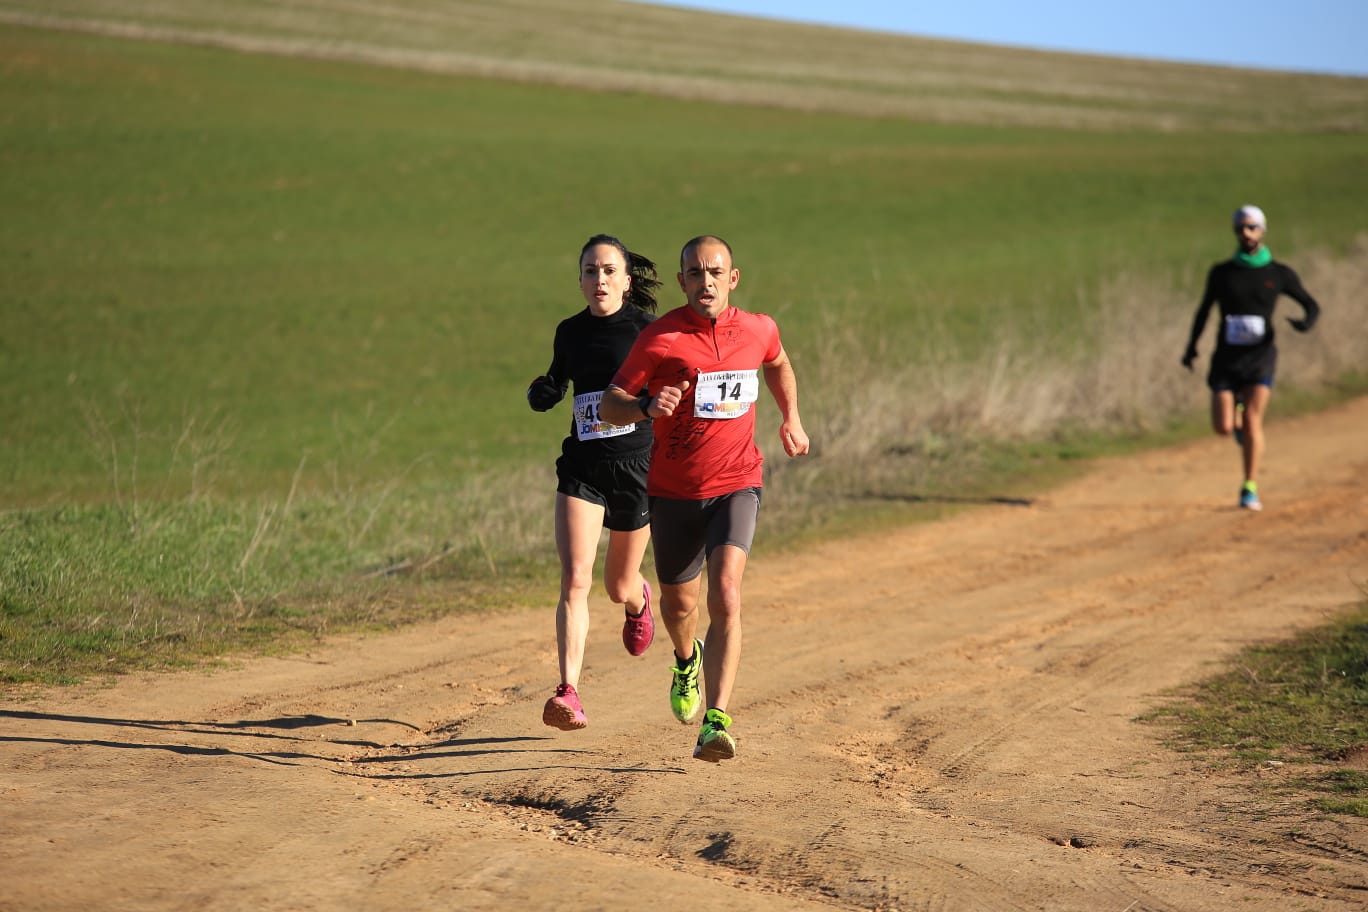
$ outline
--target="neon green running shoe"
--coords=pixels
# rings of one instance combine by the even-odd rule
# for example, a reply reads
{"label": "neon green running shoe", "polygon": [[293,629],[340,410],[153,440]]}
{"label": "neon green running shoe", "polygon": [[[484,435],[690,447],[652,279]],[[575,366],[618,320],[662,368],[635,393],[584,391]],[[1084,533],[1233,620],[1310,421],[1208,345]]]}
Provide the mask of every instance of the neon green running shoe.
{"label": "neon green running shoe", "polygon": [[670,701],[673,714],[682,723],[688,723],[697,715],[702,703],[698,682],[703,651],[703,643],[695,638],[692,658],[686,665],[680,667],[677,660],[676,665],[672,667],[673,677],[670,693]]}
{"label": "neon green running shoe", "polygon": [[715,763],[734,758],[736,754],[736,741],[726,730],[732,721],[728,714],[718,709],[711,708],[707,710],[693,755],[697,759]]}

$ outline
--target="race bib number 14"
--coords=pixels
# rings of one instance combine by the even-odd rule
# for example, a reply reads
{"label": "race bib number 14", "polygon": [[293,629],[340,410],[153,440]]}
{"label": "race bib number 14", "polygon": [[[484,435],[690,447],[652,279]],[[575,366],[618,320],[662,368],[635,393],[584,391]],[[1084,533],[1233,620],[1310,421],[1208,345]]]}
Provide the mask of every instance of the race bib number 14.
{"label": "race bib number 14", "polygon": [[599,405],[603,396],[603,391],[578,394],[574,400],[574,418],[577,439],[581,441],[614,437],[629,434],[635,429],[635,424],[616,426],[603,421],[599,415]]}
{"label": "race bib number 14", "polygon": [[744,416],[750,411],[751,405],[759,399],[759,379],[757,370],[742,371],[718,371],[699,374],[694,399],[694,417],[713,419],[730,419]]}

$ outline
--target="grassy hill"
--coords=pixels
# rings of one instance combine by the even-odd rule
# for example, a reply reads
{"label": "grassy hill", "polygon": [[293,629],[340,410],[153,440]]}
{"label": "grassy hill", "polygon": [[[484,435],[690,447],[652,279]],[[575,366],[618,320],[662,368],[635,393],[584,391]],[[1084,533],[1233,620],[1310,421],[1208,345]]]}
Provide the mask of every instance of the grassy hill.
{"label": "grassy hill", "polygon": [[[1368,197],[1368,138],[1356,123],[1367,82],[1017,52],[741,20],[622,4],[446,3],[222,4],[0,0],[0,250],[0,650],[28,656],[142,654],[168,636],[216,647],[216,637],[401,614],[421,599],[381,600],[385,572],[415,571],[472,589],[547,572],[552,461],[569,418],[528,412],[521,392],[548,363],[554,323],[580,308],[574,257],[586,236],[607,230],[658,261],[668,284],[680,242],[705,230],[730,238],[743,273],[738,304],[779,316],[818,451],[805,466],[776,468],[766,513],[797,531],[838,518],[872,491],[971,494],[1006,487],[1013,472],[1080,454],[1079,435],[1153,434],[1203,414],[1201,383],[1175,368],[1206,264],[1230,254],[1229,210],[1255,200],[1271,213],[1270,242],[1326,304],[1326,330],[1288,347],[1284,391],[1339,384],[1362,362],[1362,200]],[[728,25],[704,55],[688,54],[675,37],[701,21]],[[584,34],[587,21],[610,21],[612,35]],[[1250,132],[1277,110],[1277,128]],[[611,64],[591,51],[614,45]]]}
{"label": "grassy hill", "polygon": [[611,0],[494,0],[445,4],[426,0],[391,0],[385,3],[305,2],[220,3],[209,0],[179,0],[173,5],[137,0],[6,0],[0,3],[0,20],[273,54],[314,57],[571,87],[932,122],[1144,130],[1231,129],[1245,132],[1363,130],[1368,118],[1368,80],[1183,65],[1106,57],[1031,51],[738,17]]}

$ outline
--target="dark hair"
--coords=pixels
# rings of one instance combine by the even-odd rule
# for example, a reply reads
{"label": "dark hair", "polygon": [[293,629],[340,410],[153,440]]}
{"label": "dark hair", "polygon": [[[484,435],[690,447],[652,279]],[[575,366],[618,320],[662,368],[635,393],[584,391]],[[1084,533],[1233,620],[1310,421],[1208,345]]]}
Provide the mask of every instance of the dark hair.
{"label": "dark hair", "polygon": [[631,251],[616,237],[604,234],[591,236],[581,249],[579,260],[581,264],[586,251],[595,246],[604,245],[615,247],[623,256],[631,281],[624,295],[624,303],[644,311],[655,313],[657,306],[655,293],[661,284],[658,279],[655,264],[648,258]]}
{"label": "dark hair", "polygon": [[681,270],[683,265],[683,259],[690,249],[694,248],[705,242],[719,243],[726,249],[729,259],[734,261],[734,257],[732,249],[729,243],[721,237],[714,235],[701,235],[693,238],[686,242],[680,252],[680,258]]}

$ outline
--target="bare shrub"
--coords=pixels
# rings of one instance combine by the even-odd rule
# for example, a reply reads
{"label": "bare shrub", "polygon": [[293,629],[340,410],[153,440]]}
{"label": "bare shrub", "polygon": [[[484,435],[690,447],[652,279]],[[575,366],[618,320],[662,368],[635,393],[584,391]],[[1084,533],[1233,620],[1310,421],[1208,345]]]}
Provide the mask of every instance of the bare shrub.
{"label": "bare shrub", "polygon": [[[766,515],[778,523],[813,524],[837,501],[949,489],[979,470],[978,455],[994,443],[1046,439],[1065,431],[1150,432],[1180,416],[1205,411],[1204,366],[1190,374],[1178,364],[1201,290],[1204,268],[1182,276],[1179,288],[1144,274],[1118,275],[1078,294],[1075,335],[1050,334],[1048,320],[1028,308],[999,322],[992,338],[974,355],[947,341],[953,335],[933,317],[917,327],[918,349],[900,351],[889,338],[845,315],[828,319],[812,346],[790,351],[799,375],[801,412],[814,445],[811,459],[788,460],[779,444],[777,410],[762,403],[757,433],[767,464]],[[451,555],[434,568],[457,572],[476,563],[496,575],[503,560],[553,552],[552,509],[555,476],[548,461],[475,475],[432,495],[389,506],[395,518],[371,537],[388,540],[386,548],[421,563],[423,555]],[[1282,326],[1280,383],[1314,390],[1368,362],[1368,244],[1366,236],[1342,259],[1315,251],[1295,258],[1305,284],[1323,305],[1324,317],[1314,332],[1301,336]],[[1209,325],[1202,347],[1204,364],[1212,345]],[[1281,315],[1298,315],[1298,307],[1282,305]]]}
{"label": "bare shrub", "polygon": [[[165,435],[144,428],[134,407],[119,421],[92,407],[85,409],[93,443],[107,460],[115,494],[113,505],[87,507],[79,523],[52,513],[15,515],[1,531],[9,534],[0,582],[29,599],[135,610],[200,598],[233,600],[247,614],[298,584],[353,575],[405,574],[488,580],[554,556],[552,512],[555,484],[551,458],[484,472],[375,478],[364,468],[388,426],[371,415],[353,416],[354,431],[339,432],[338,455],[310,473],[303,459],[280,498],[240,503],[207,496],[207,474],[226,448],[227,431],[219,420],[186,420],[179,432]],[[1196,269],[1174,288],[1143,275],[1120,275],[1078,295],[1077,312],[1061,333],[1058,318],[1015,306],[973,353],[947,341],[955,336],[934,317],[917,317],[914,349],[848,317],[832,318],[812,345],[791,347],[799,377],[801,409],[815,448],[810,459],[787,460],[778,443],[776,409],[761,404],[758,434],[767,461],[766,520],[793,529],[819,529],[831,509],[864,499],[955,498],[960,487],[984,481],[983,458],[1005,443],[1025,444],[1081,429],[1103,433],[1145,432],[1183,415],[1205,414],[1203,370],[1190,374],[1178,365],[1201,284]],[[1313,251],[1291,258],[1323,308],[1322,322],[1308,336],[1284,330],[1279,385],[1314,390],[1335,384],[1368,362],[1368,236],[1340,258]],[[166,497],[145,499],[147,487],[160,488],[158,473],[139,473],[139,455],[152,440],[189,459],[189,477],[165,483]],[[1213,326],[1206,332],[1202,353],[1209,356]],[[172,472],[184,474],[186,465],[173,457]]]}
{"label": "bare shrub", "polygon": [[[767,505],[803,513],[837,498],[951,483],[973,469],[973,454],[992,442],[1044,439],[1068,431],[1119,433],[1152,431],[1177,418],[1206,408],[1205,363],[1214,344],[1210,322],[1201,342],[1202,362],[1193,374],[1179,364],[1204,277],[1194,270],[1177,289],[1145,274],[1117,275],[1092,291],[1080,291],[1077,338],[1070,340],[1022,331],[1024,325],[1045,325],[1028,314],[1000,323],[999,332],[972,356],[945,342],[950,333],[919,332],[921,349],[895,359],[884,338],[847,322],[830,324],[813,350],[797,354],[802,412],[815,447],[811,461],[787,461],[777,443],[773,408],[762,411],[761,442],[779,490],[767,492]],[[1360,237],[1343,259],[1315,251],[1295,257],[1302,281],[1323,306],[1323,318],[1311,334],[1296,334],[1281,319],[1301,314],[1295,302],[1280,306],[1280,384],[1308,390],[1323,388],[1368,362],[1368,237]]]}
{"label": "bare shrub", "polygon": [[1299,387],[1313,388],[1333,383],[1337,377],[1352,371],[1363,372],[1368,364],[1368,234],[1356,238],[1348,254],[1342,258],[1334,258],[1320,250],[1299,258],[1295,266],[1304,284],[1323,306],[1323,317],[1311,333],[1296,337],[1294,342],[1280,346],[1280,374]]}

